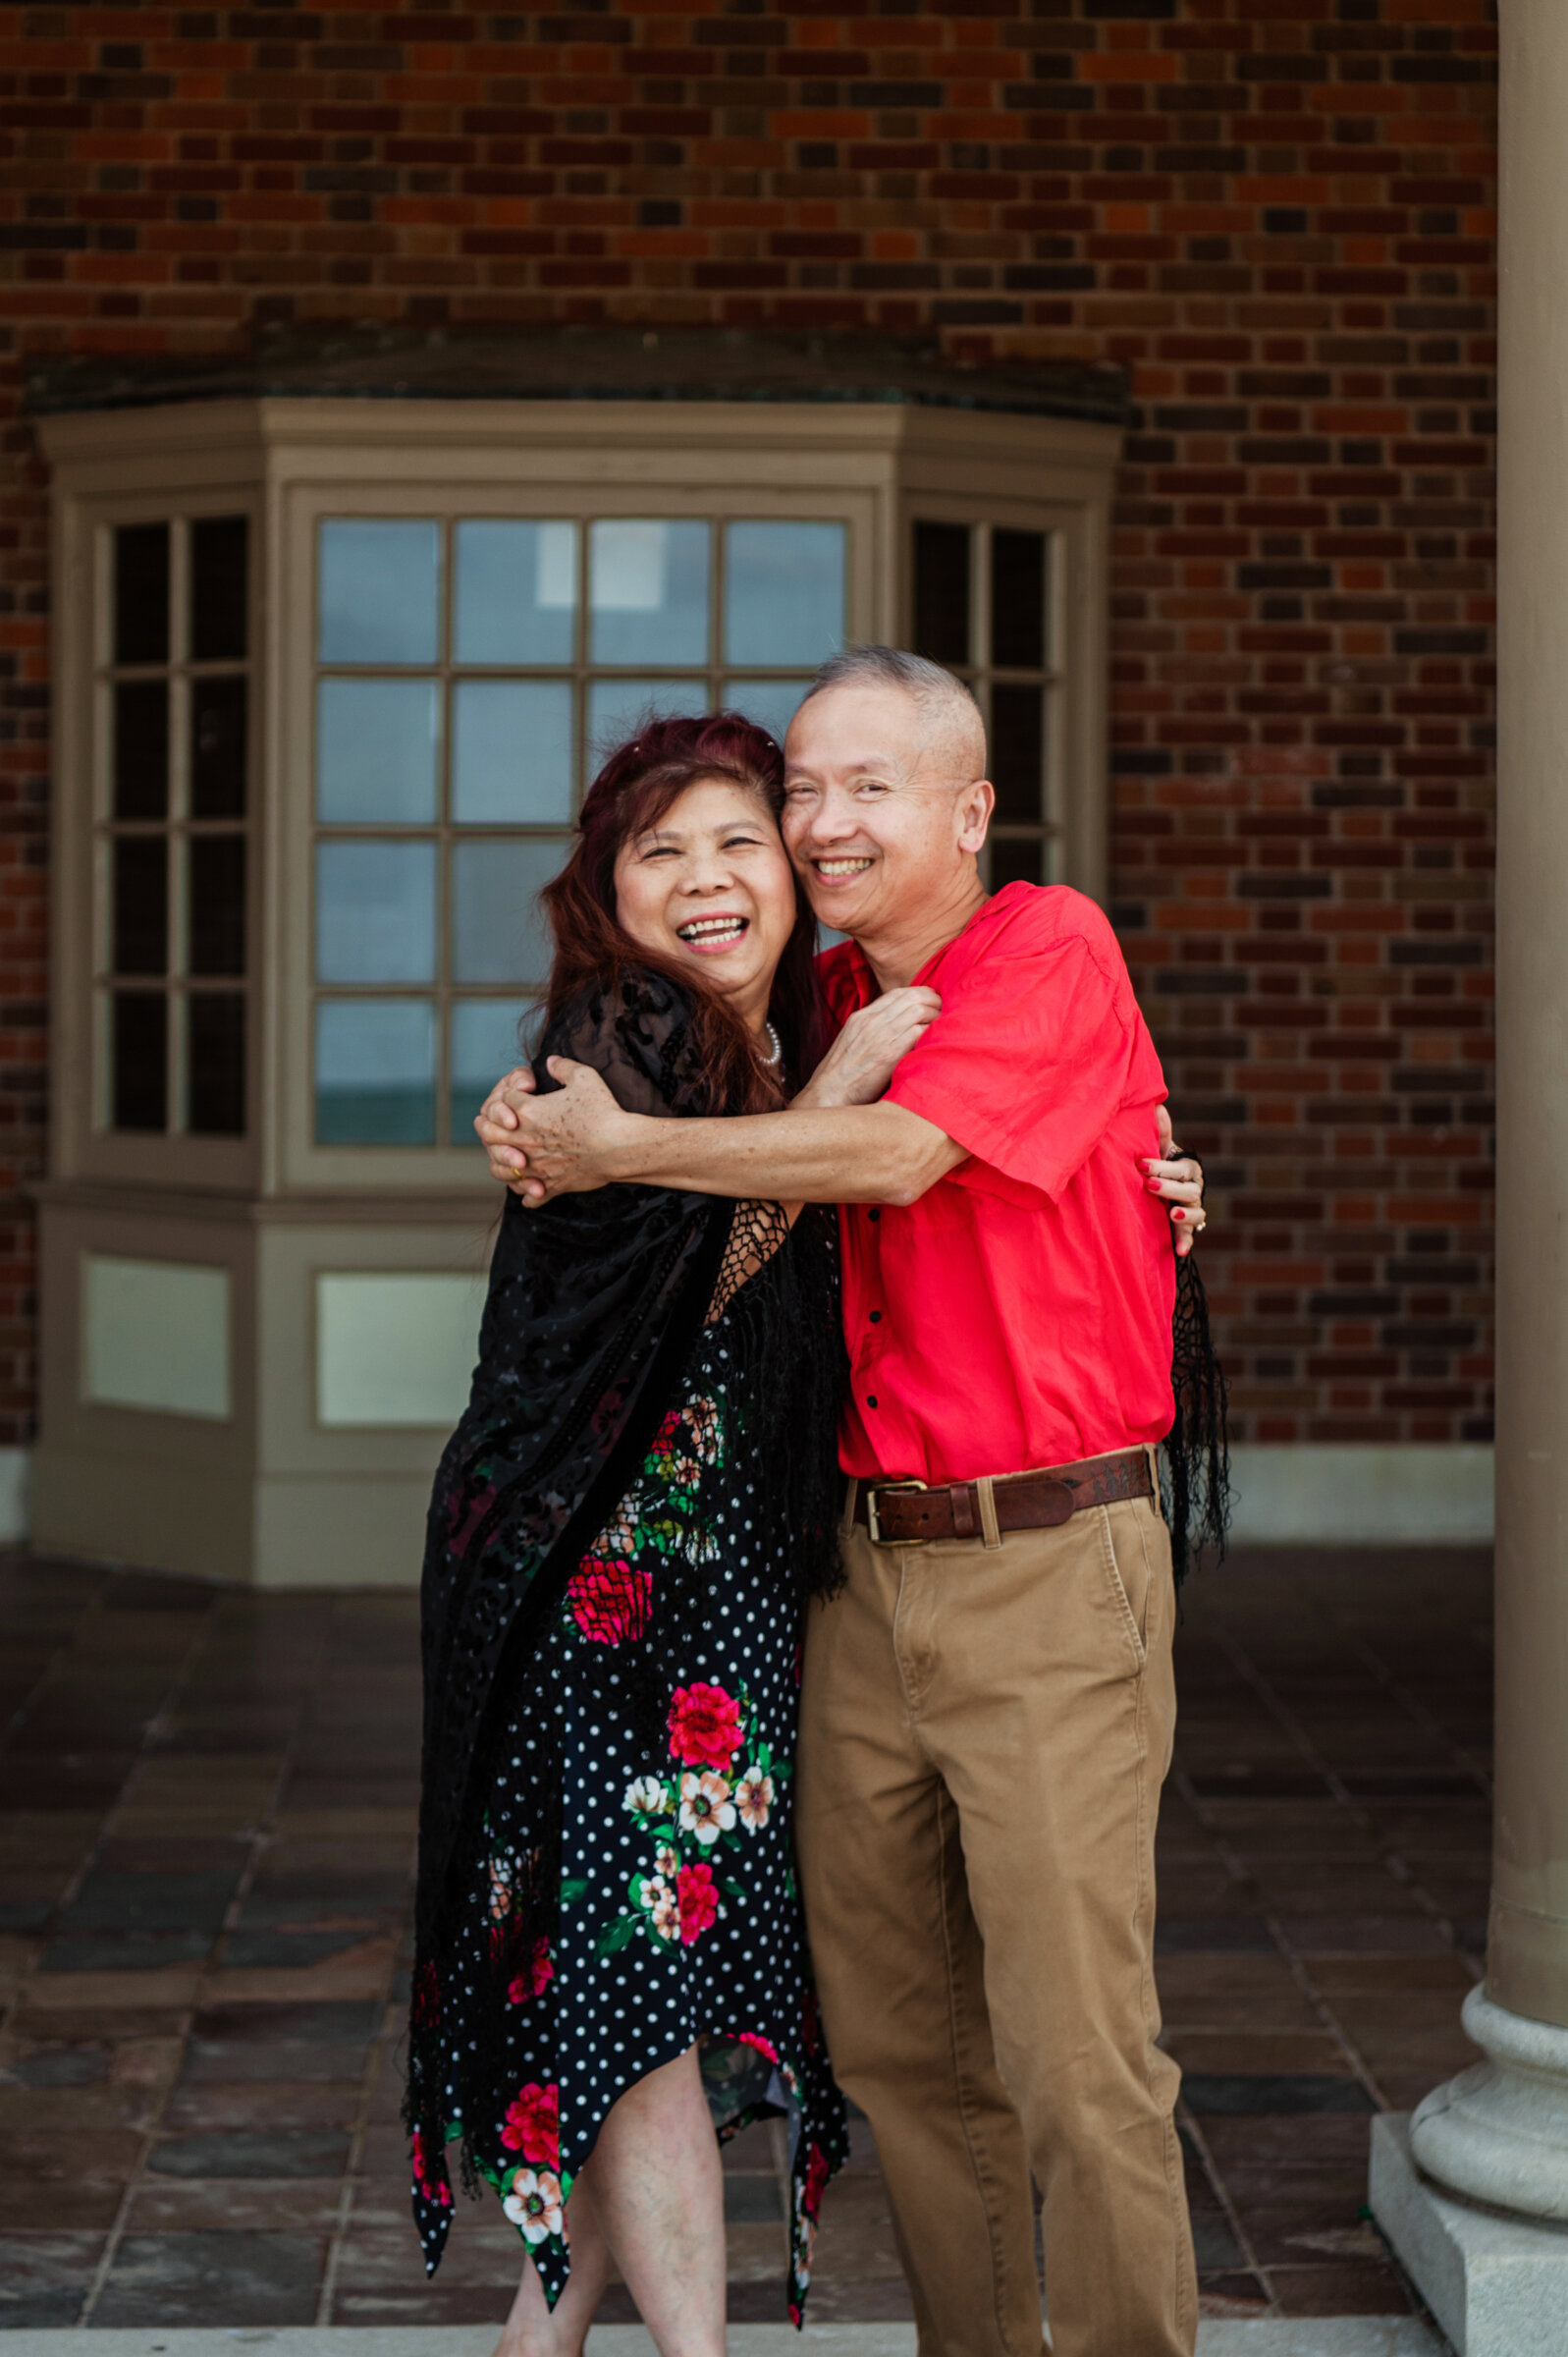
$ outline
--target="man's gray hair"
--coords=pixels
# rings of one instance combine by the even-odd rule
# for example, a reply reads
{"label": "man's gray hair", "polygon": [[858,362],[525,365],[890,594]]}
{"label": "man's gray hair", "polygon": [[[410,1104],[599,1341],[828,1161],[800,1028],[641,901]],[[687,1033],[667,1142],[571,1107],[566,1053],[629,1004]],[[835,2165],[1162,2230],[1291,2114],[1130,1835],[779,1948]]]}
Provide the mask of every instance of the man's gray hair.
{"label": "man's gray hair", "polygon": [[840,685],[891,686],[904,691],[921,709],[931,736],[952,725],[955,719],[970,728],[978,728],[984,740],[984,727],[979,708],[968,686],[941,665],[908,651],[877,643],[859,643],[827,658],[819,668],[801,703]]}

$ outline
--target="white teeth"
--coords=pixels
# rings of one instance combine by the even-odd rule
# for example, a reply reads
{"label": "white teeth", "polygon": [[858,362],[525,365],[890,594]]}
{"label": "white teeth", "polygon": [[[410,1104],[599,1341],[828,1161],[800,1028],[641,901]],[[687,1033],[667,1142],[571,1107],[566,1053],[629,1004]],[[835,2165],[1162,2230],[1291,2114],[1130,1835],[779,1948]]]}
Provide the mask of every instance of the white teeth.
{"label": "white teeth", "polygon": [[831,877],[844,876],[863,871],[873,863],[869,857],[846,859],[821,860],[816,863],[820,874]]}
{"label": "white teeth", "polygon": [[746,920],[732,916],[712,919],[692,920],[677,928],[678,938],[689,941],[703,939],[737,938],[746,928]]}

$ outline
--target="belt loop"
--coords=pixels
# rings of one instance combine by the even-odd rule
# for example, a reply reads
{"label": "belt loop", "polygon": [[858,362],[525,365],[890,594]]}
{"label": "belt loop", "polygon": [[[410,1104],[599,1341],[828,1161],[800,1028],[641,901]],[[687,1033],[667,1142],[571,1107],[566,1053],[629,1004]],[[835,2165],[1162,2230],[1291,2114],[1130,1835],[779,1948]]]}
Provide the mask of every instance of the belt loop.
{"label": "belt loop", "polygon": [[984,1548],[989,1551],[1000,1550],[1001,1541],[995,1501],[994,1481],[992,1477],[982,1476],[977,1478],[975,1485],[978,1497]]}
{"label": "belt loop", "polygon": [[852,1530],[859,1488],[859,1477],[851,1475],[847,1477],[842,1513],[838,1533],[840,1540],[847,1540]]}

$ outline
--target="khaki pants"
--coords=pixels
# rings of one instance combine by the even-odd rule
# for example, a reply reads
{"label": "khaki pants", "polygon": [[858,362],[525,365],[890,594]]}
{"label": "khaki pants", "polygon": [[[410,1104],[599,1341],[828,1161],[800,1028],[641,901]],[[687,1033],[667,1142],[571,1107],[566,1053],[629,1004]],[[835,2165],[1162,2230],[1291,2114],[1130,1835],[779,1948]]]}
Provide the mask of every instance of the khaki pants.
{"label": "khaki pants", "polygon": [[835,2069],[873,2125],[919,2328],[919,2357],[1039,2357],[1042,2341],[1030,2172],[1043,2192],[1046,2296],[1054,2357],[1190,2357],[1197,2330],[1196,2280],[1173,2110],[1180,2072],[1154,2044],[1161,2025],[1152,1970],[1155,1817],[1173,1738],[1172,1589],[1167,1532],[1147,1500],[1083,1510],[1060,1528],[1008,1533],[995,1549],[975,1540],[874,1547],[862,1526],[846,1530],[847,1590],[811,1613],[803,1679],[796,1819],[809,1932]]}

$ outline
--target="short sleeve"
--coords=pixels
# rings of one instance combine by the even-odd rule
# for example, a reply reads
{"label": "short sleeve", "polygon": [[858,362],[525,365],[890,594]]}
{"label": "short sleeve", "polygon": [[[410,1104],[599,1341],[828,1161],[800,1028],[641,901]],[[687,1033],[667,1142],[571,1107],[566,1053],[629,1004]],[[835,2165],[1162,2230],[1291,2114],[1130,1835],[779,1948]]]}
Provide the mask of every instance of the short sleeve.
{"label": "short sleeve", "polygon": [[993,1173],[1011,1182],[1055,1199],[1093,1150],[1142,1076],[1134,1071],[1143,1046],[1148,1047],[1150,1101],[1162,1094],[1158,1064],[1139,1018],[1127,979],[1080,931],[1032,943],[1015,928],[957,975],[932,977],[943,998],[942,1014],[893,1072],[887,1098],[929,1120],[986,1168],[954,1171],[956,1179],[986,1188]]}
{"label": "short sleeve", "polygon": [[564,1009],[546,1032],[533,1068],[540,1094],[561,1086],[547,1071],[547,1058],[558,1055],[588,1066],[599,1073],[623,1111],[660,1118],[690,1110],[689,1003],[674,982],[647,969],[633,969],[581,993]]}

